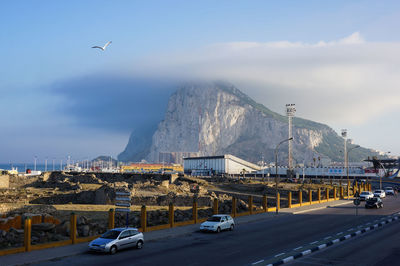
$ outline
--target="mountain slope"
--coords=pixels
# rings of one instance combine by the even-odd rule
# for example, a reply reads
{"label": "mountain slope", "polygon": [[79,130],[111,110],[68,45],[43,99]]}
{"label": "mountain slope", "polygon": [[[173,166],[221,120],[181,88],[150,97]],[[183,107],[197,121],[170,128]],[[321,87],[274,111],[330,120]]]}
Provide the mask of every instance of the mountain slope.
{"label": "mountain slope", "polygon": [[[270,110],[252,99],[230,84],[219,82],[211,83],[194,83],[183,86],[170,97],[164,120],[159,123],[149,142],[149,134],[145,135],[147,141],[137,138],[135,147],[135,139],[131,138],[130,143],[119,158],[128,161],[138,161],[141,157],[152,162],[158,162],[160,153],[177,152],[197,152],[201,155],[215,155],[229,153],[249,161],[258,162],[263,156],[265,161],[274,161],[274,149],[279,142],[288,137],[288,126],[287,118]],[[343,139],[332,129],[326,125],[297,117],[293,121],[293,160],[298,163],[309,162],[318,157],[328,157],[335,161],[343,161]],[[358,161],[377,154],[373,151],[368,149],[360,148],[351,152],[350,159]],[[280,148],[279,158],[281,162],[287,161],[287,143]]]}

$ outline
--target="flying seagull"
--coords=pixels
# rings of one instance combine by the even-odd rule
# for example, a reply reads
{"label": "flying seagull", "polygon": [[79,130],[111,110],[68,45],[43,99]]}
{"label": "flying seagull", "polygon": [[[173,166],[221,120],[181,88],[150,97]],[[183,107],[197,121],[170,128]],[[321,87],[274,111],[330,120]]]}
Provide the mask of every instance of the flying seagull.
{"label": "flying seagull", "polygon": [[98,46],[94,46],[91,48],[98,48],[102,50],[103,52],[105,50],[108,45],[112,43],[112,41],[110,41],[106,43],[103,47]]}

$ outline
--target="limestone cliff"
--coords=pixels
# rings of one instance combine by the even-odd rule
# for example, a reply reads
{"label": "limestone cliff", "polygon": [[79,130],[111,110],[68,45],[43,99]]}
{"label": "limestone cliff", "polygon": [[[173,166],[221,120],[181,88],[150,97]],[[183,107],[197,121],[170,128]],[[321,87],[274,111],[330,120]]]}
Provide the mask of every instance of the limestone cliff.
{"label": "limestone cliff", "polygon": [[[253,162],[259,162],[263,156],[265,161],[274,161],[274,147],[282,140],[288,138],[288,126],[286,117],[273,112],[264,106],[256,102],[231,85],[219,82],[211,83],[194,83],[183,86],[170,97],[164,120],[160,122],[152,137],[150,143],[143,147],[143,143],[137,143],[146,154],[142,152],[140,156],[150,162],[160,162],[160,153],[198,152],[199,155],[216,155],[228,153]],[[343,161],[343,155],[340,151],[343,146],[343,139],[337,135],[335,131],[325,125],[300,118],[294,118],[293,125],[293,160],[298,163],[309,162],[317,156],[328,157],[337,161]],[[279,158],[281,162],[287,160],[287,143],[280,148]],[[366,154],[373,154],[372,150],[364,149],[359,149],[358,153],[354,152],[354,157],[366,158]],[[137,154],[130,152],[132,158],[138,159]],[[128,145],[125,151],[125,155],[131,150]]]}

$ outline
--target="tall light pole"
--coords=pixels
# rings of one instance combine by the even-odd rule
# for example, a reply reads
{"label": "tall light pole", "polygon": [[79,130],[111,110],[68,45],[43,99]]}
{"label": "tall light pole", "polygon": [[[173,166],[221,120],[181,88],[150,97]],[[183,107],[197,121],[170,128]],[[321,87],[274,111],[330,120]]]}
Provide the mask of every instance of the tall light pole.
{"label": "tall light pole", "polygon": [[293,170],[292,163],[292,141],[290,140],[293,140],[292,131],[292,118],[293,118],[296,111],[295,104],[286,104],[286,112],[288,119],[288,138],[289,142],[288,147],[288,168],[290,175],[291,178],[292,176],[292,168]]}
{"label": "tall light pole", "polygon": [[347,170],[347,161],[348,163],[347,156],[347,129],[342,129],[341,134],[344,139],[344,166]]}
{"label": "tall light pole", "polygon": [[[346,164],[347,178],[347,182],[349,185],[349,172],[348,159],[348,155],[351,150],[361,147],[358,145],[357,145],[351,148],[347,151],[345,157],[346,155]],[[348,197],[349,199],[349,190],[347,191]]]}
{"label": "tall light pole", "polygon": [[[287,141],[290,141],[294,138],[289,138],[282,141],[276,146],[275,151],[275,167],[276,169],[275,182],[276,200],[278,199],[278,182],[279,184],[278,177],[278,170],[277,166],[278,158],[278,152],[279,146],[283,143]],[[278,214],[278,207],[276,207],[276,214]]]}

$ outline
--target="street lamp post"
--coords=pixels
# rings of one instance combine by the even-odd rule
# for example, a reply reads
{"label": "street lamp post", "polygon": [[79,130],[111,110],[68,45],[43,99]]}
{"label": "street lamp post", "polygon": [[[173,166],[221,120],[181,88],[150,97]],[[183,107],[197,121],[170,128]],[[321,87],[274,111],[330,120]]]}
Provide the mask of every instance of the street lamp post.
{"label": "street lamp post", "polygon": [[[282,141],[276,146],[275,151],[275,166],[276,170],[275,181],[276,199],[278,199],[278,182],[279,184],[278,177],[278,170],[277,166],[278,156],[278,150],[280,145],[285,142],[292,140],[293,139],[292,137],[287,139],[286,139]],[[278,214],[278,207],[276,207],[276,214]]]}
{"label": "street lamp post", "polygon": [[[347,150],[346,155],[346,164],[347,178],[347,182],[349,185],[349,166],[348,157],[349,157],[348,155],[351,150],[361,147],[358,145],[355,146]],[[348,198],[349,200],[349,190],[347,190]]]}

